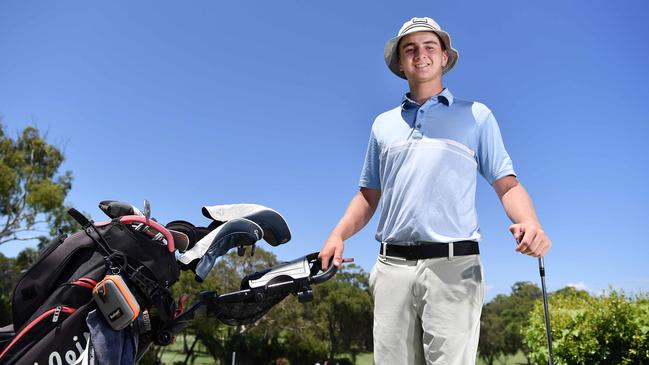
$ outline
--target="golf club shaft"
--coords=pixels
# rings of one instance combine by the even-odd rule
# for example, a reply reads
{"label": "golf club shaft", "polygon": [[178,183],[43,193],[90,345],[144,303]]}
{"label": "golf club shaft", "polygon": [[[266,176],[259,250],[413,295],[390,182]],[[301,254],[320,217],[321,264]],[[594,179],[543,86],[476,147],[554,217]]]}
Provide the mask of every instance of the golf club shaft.
{"label": "golf club shaft", "polygon": [[539,257],[539,268],[541,279],[544,310],[544,315],[545,319],[547,340],[548,344],[549,358],[549,364],[554,365],[553,353],[552,346],[552,339],[549,314],[547,294],[545,280],[545,274],[544,261],[543,257]]}

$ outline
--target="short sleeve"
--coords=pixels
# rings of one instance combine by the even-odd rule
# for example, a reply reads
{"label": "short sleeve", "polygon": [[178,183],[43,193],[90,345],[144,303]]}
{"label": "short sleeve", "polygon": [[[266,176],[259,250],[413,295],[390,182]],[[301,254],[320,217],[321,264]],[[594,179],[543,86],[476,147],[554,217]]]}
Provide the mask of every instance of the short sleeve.
{"label": "short sleeve", "polygon": [[516,175],[513,166],[512,161],[505,148],[497,121],[490,111],[486,118],[479,126],[479,140],[478,153],[479,173],[491,184],[503,177],[510,175]]}
{"label": "short sleeve", "polygon": [[380,170],[380,148],[377,140],[373,132],[372,132],[370,136],[359,183],[359,187],[369,188],[379,190],[381,189],[379,168]]}

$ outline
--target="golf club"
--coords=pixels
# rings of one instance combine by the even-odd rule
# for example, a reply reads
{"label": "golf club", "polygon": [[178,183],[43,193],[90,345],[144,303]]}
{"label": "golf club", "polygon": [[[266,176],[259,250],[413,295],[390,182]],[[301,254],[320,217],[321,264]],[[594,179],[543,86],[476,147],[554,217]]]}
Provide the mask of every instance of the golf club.
{"label": "golf club", "polygon": [[549,364],[554,365],[553,353],[552,346],[552,339],[549,314],[547,294],[545,280],[545,275],[544,258],[540,256],[538,260],[539,264],[539,270],[541,279],[544,310],[545,323],[549,355]]}

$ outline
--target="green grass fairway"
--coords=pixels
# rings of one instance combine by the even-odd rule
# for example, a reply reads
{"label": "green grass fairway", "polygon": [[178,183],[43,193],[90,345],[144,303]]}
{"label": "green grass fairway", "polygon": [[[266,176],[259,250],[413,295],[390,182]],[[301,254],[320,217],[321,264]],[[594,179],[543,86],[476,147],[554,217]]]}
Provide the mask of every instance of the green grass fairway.
{"label": "green grass fairway", "polygon": [[[175,342],[165,348],[162,357],[162,364],[173,364],[176,362],[184,362],[186,354],[182,354],[183,348],[183,339],[180,335]],[[197,344],[196,348],[197,356],[194,360],[193,365],[208,365],[215,364],[215,361],[209,354],[201,344]],[[187,335],[188,347],[193,342],[193,336]]]}
{"label": "green grass fairway", "polygon": [[[162,358],[163,364],[171,364],[184,361],[185,355],[181,353],[182,351],[182,339],[179,338],[175,343],[166,348]],[[502,357],[493,362],[497,365],[526,365],[527,363],[526,358],[521,351],[517,355]],[[194,365],[206,365],[215,363],[211,356],[205,352],[201,351],[198,357],[195,358]],[[358,355],[356,365],[373,365],[373,353],[364,353]],[[486,365],[486,363],[480,359],[478,359],[475,365]],[[191,338],[189,335],[187,340],[191,342]],[[204,350],[199,347],[198,351]],[[291,364],[294,365],[301,365],[299,364]]]}
{"label": "green grass fairway", "polygon": [[357,356],[357,360],[356,365],[373,365],[373,354],[371,353],[365,353]]}
{"label": "green grass fairway", "polygon": [[[527,361],[523,353],[520,352],[513,356],[502,357],[495,360],[494,363],[496,365],[526,365]],[[485,365],[485,362],[478,358],[475,365]]]}
{"label": "green grass fairway", "polygon": [[[522,352],[519,352],[517,355],[504,357],[497,359],[494,363],[498,365],[526,365],[527,363],[526,359]],[[357,360],[356,365],[373,365],[373,353],[365,353],[357,356]],[[486,365],[486,363],[480,359],[478,359],[475,365]]]}

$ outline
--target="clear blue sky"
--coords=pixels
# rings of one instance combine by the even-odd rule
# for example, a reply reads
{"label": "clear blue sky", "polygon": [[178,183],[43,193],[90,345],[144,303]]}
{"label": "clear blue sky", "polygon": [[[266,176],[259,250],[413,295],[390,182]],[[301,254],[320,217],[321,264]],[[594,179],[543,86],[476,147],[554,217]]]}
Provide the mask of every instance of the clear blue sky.
{"label": "clear blue sky", "polygon": [[[371,123],[376,115],[398,104],[408,85],[388,72],[382,56],[384,42],[396,33],[402,23],[413,16],[432,16],[450,33],[461,58],[444,82],[457,97],[482,101],[494,111],[519,177],[534,199],[540,217],[555,246],[546,260],[550,291],[573,283],[596,293],[611,286],[636,292],[649,289],[647,167],[649,119],[645,110],[649,97],[649,1],[509,1],[412,1],[407,3],[371,1],[258,1],[234,2],[200,1],[135,1],[88,2],[0,1],[0,114],[8,131],[13,134],[32,123],[48,133],[48,140],[66,151],[65,169],[73,171],[75,182],[66,202],[101,219],[97,203],[105,199],[125,200],[140,205],[144,197],[152,202],[153,215],[163,222],[182,218],[201,225],[208,222],[199,214],[202,205],[249,202],[267,205],[283,213],[293,230],[293,241],[271,250],[284,260],[318,250],[355,192]],[[483,235],[482,250],[489,299],[498,293],[507,293],[516,280],[539,282],[536,260],[515,253],[508,221],[492,188],[480,177],[478,205]],[[375,220],[347,243],[346,253],[368,271],[376,259]],[[0,252],[13,256],[25,245],[9,243],[0,247]]]}

